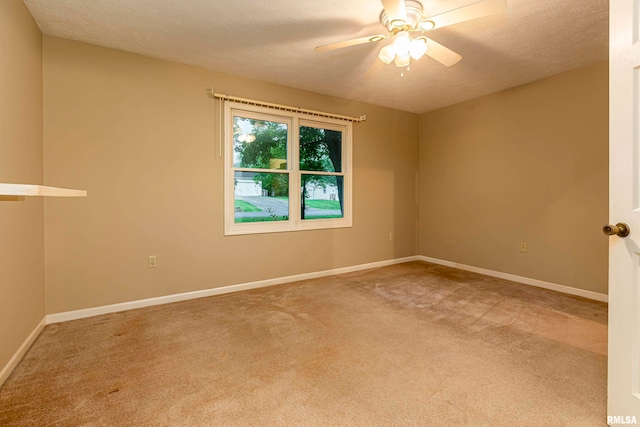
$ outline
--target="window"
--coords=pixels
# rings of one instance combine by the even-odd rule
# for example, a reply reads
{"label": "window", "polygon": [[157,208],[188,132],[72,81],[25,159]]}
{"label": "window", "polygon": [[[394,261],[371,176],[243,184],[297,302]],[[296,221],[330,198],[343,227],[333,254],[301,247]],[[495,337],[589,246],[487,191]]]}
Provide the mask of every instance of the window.
{"label": "window", "polygon": [[225,110],[225,235],[351,227],[351,122],[270,109],[231,102],[226,102]]}

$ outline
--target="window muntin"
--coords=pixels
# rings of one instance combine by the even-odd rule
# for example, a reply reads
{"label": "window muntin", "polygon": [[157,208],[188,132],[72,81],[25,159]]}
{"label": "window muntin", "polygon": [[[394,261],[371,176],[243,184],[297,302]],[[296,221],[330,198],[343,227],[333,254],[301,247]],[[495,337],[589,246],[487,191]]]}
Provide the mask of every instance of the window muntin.
{"label": "window muntin", "polygon": [[229,235],[345,227],[351,227],[351,123],[339,120],[320,118],[228,102],[225,108],[226,117],[225,138],[225,234]]}

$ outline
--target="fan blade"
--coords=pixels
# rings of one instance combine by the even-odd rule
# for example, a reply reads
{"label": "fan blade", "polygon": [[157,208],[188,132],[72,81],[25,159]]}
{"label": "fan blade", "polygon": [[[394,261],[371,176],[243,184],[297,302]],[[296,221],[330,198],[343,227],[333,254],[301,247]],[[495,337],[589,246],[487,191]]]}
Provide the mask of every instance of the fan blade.
{"label": "fan blade", "polygon": [[388,36],[382,35],[375,35],[371,36],[368,36],[330,44],[316,47],[315,50],[318,52],[322,52],[330,50],[342,48],[371,42],[376,42],[388,38]]}
{"label": "fan blade", "polygon": [[427,49],[426,54],[437,61],[448,67],[450,67],[454,65],[462,59],[462,56],[448,48],[428,38],[427,39]]}
{"label": "fan blade", "polygon": [[407,19],[405,4],[404,0],[382,0],[382,4],[386,12],[390,22],[392,22],[397,19],[403,20],[405,23]]}
{"label": "fan blade", "polygon": [[484,0],[462,7],[428,18],[423,19],[423,21],[431,21],[435,25],[434,29],[482,17],[504,11],[507,7],[505,0]]}

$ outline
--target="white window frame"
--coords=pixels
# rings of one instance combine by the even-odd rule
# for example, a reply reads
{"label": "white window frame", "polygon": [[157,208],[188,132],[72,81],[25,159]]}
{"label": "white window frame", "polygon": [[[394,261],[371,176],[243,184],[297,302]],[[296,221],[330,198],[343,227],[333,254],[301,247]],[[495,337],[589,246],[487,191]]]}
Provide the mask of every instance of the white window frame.
{"label": "white window frame", "polygon": [[[224,209],[225,235],[236,235],[341,228],[352,227],[352,125],[350,121],[315,116],[301,113],[285,111],[227,101],[224,108],[224,136],[223,141],[225,165],[224,170]],[[234,156],[233,125],[234,116],[254,118],[288,124],[287,171],[260,169],[249,169],[253,172],[289,173],[289,220],[247,223],[235,223],[235,200],[234,173],[238,170],[250,170],[246,168],[235,168],[233,164]],[[342,173],[312,171],[300,171],[299,166],[299,126],[318,127],[342,132]],[[328,175],[343,175],[343,218],[317,219],[300,220],[301,200],[301,174]]]}

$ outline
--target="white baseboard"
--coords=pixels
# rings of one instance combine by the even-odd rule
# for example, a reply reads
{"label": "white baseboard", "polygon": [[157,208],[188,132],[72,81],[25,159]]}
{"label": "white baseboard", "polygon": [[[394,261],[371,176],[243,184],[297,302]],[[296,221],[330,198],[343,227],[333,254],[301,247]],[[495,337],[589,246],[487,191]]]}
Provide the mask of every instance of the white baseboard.
{"label": "white baseboard", "polygon": [[418,260],[417,256],[407,257],[352,266],[271,279],[204,290],[171,295],[104,306],[46,315],[31,333],[0,373],[0,386],[3,384],[21,360],[46,325],[105,314],[170,303],[247,290],[304,280],[323,277],[398,264]]}
{"label": "white baseboard", "polygon": [[170,303],[189,300],[264,287],[340,274],[403,263],[418,260],[417,256],[407,257],[352,266],[315,272],[301,274],[265,280],[183,293],[133,301],[97,307],[52,314],[47,315],[47,324],[56,323],[111,313],[146,307]]}
{"label": "white baseboard", "polygon": [[496,271],[481,268],[425,256],[417,256],[416,258],[423,261],[455,268],[515,282],[528,285],[547,289],[599,301],[604,302],[608,302],[608,295],[595,292],[553,283]]}
{"label": "white baseboard", "polygon": [[419,255],[340,268],[283,277],[178,294],[78,310],[52,314],[45,316],[28,337],[0,373],[0,386],[3,384],[37,338],[45,326],[49,324],[90,317],[99,315],[176,302],[277,285],[287,283],[376,268],[418,260],[460,269],[511,281],[604,302],[608,301],[608,295],[515,275]]}
{"label": "white baseboard", "polygon": [[47,324],[46,317],[44,317],[27,338],[9,361],[5,366],[0,373],[0,387],[4,383],[24,356],[31,346],[36,340],[43,329]]}

